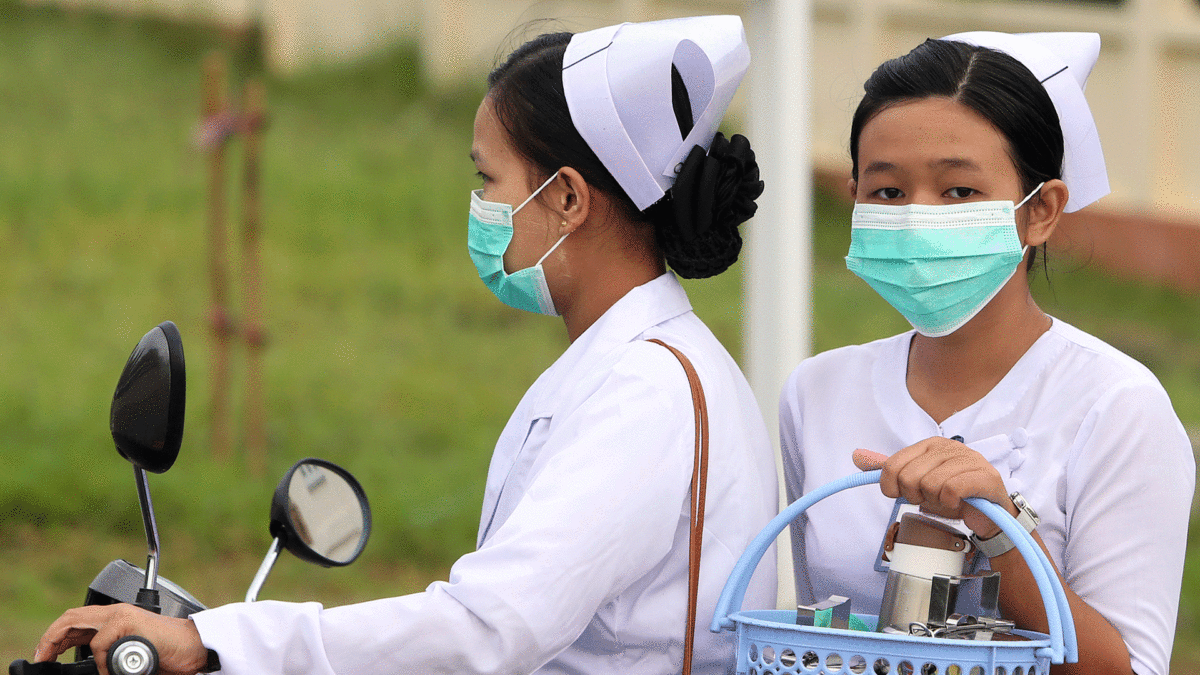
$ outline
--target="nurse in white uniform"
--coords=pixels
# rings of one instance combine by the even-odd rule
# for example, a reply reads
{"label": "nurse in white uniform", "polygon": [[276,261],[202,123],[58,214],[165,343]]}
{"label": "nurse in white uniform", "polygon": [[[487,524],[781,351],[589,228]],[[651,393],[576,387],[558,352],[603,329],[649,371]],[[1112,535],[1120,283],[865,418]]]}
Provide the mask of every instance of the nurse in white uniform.
{"label": "nurse in white uniform", "polygon": [[[680,350],[696,368],[707,402],[710,448],[694,654],[695,673],[731,673],[734,664],[731,634],[713,635],[704,627],[737,556],[775,511],[776,479],[771,445],[758,407],[738,366],[693,311],[676,275],[703,277],[720,273],[735,261],[741,243],[737,226],[751,216],[763,185],[746,139],[713,135],[750,59],[738,17],[700,17],[541,36],[517,49],[489,78],[489,92],[477,111],[472,154],[484,185],[471,195],[468,239],[471,256],[487,286],[512,307],[562,317],[571,346],[528,390],[499,438],[489,470],[476,551],[457,560],[446,582],[435,582],[422,593],[340,607],[274,602],[226,605],[183,620],[163,619],[126,606],[72,609],[47,630],[34,659],[49,659],[77,644],[90,643],[101,664],[107,646],[124,634],[142,634],[158,646],[167,671],[185,674],[211,670],[238,675],[404,673],[675,673],[681,671],[688,597],[690,508],[696,425],[691,389],[679,360],[653,338]],[[747,604],[773,606],[776,570],[764,564],[751,587]]]}
{"label": "nurse in white uniform", "polygon": [[1146,368],[1107,344],[1041,312],[1028,291],[1027,274],[1064,211],[1079,210],[1109,192],[1101,148],[1082,89],[1101,46],[1097,35],[966,33],[924,43],[906,55],[885,63],[868,80],[851,129],[853,216],[847,265],[908,319],[916,330],[872,343],[836,349],[806,360],[793,372],[781,396],[780,417],[786,481],[791,499],[858,469],[882,468],[881,493],[846,491],[816,506],[792,535],[799,601],[850,595],[857,611],[877,614],[887,574],[875,570],[875,559],[898,496],[936,514],[965,521],[989,567],[1002,572],[1001,613],[1023,627],[1046,631],[1039,595],[1024,562],[1004,534],[961,499],[978,495],[1002,505],[1036,535],[1065,582],[1079,638],[1079,663],[1054,667],[1055,673],[1164,675],[1169,668],[1195,474],[1191,446],[1163,388]]}

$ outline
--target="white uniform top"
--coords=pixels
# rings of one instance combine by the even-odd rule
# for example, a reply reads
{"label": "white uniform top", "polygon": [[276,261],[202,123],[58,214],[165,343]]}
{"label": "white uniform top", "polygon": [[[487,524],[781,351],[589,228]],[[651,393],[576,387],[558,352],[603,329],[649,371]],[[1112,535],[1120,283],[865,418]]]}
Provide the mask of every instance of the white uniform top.
{"label": "white uniform top", "polygon": [[[1118,629],[1128,646],[1138,675],[1167,674],[1175,627],[1191,502],[1195,483],[1195,464],[1189,441],[1160,383],[1144,366],[1096,338],[1057,320],[982,400],[937,424],[911,399],[905,381],[911,332],[863,345],[832,350],[803,361],[787,381],[780,403],[781,438],[789,500],[855,471],[851,451],[861,447],[889,455],[925,438],[960,436],[999,470],[1008,490],[1021,492],[1040,516],[1039,533],[1070,587]],[[873,486],[835,494],[809,510],[802,534],[793,536],[797,591],[801,603],[837,594],[852,597],[853,611],[878,614],[886,575],[873,566],[894,503]]]}
{"label": "white uniform top", "polygon": [[[484,498],[478,549],[455,562],[447,582],[434,582],[422,593],[327,609],[316,603],[265,602],[228,605],[192,616],[205,645],[218,652],[224,673],[255,675],[279,673],[358,675],[362,673],[664,673],[680,671],[687,596],[690,483],[694,456],[694,414],[689,385],[679,362],[667,349],[644,340],[656,337],[682,351],[695,364],[705,391],[710,422],[710,458],[694,662],[697,673],[725,673],[734,670],[733,634],[707,632],[716,600],[739,554],[778,509],[773,451],[758,406],[737,365],[696,315],[675,276],[666,274],[629,292],[578,338],[526,393],[499,438],[491,463]],[[776,571],[767,554],[750,587],[745,606],[763,608],[775,605]]]}

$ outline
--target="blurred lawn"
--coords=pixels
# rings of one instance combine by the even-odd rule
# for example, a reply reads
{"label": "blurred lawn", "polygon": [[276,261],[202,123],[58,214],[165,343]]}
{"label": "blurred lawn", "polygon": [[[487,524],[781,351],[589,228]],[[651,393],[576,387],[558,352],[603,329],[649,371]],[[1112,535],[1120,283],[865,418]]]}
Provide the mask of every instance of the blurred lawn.
{"label": "blurred lawn", "polygon": [[[264,480],[208,458],[209,360],[203,157],[190,144],[200,104],[200,62],[210,47],[226,45],[238,77],[258,70],[258,57],[246,42],[210,29],[28,8],[0,0],[0,380],[0,547],[10,562],[0,581],[0,651],[23,656],[47,622],[74,602],[103,562],[119,556],[141,561],[140,525],[130,469],[113,451],[106,427],[110,394],[129,350],[146,330],[169,317],[183,332],[190,376],[187,430],[177,467],[151,480],[163,539],[163,572],[212,605],[241,598],[265,547],[267,502],[277,476],[300,456],[320,456],[345,465],[359,476],[373,502],[375,534],[359,565],[322,572],[282,560],[262,597],[342,602],[419,589],[473,545],[484,478],[494,440],[521,394],[566,345],[561,323],[506,309],[479,283],[464,247],[468,191],[478,185],[469,159],[470,121],[482,91],[434,92],[421,83],[414,54],[402,49],[351,69],[267,83],[271,119],[264,155],[266,303],[270,340],[266,359],[272,468]],[[1056,258],[1050,283],[1034,281],[1042,307],[1143,360],[1163,379],[1186,425],[1200,428],[1200,299],[1111,278]],[[882,337],[908,328],[905,322],[844,269],[846,206],[822,197],[814,228],[817,350]],[[740,268],[717,279],[687,284],[698,311],[735,355],[740,353]],[[1191,563],[1185,581],[1177,656],[1195,665],[1200,574]],[[232,145],[230,188],[235,189],[241,146]]]}

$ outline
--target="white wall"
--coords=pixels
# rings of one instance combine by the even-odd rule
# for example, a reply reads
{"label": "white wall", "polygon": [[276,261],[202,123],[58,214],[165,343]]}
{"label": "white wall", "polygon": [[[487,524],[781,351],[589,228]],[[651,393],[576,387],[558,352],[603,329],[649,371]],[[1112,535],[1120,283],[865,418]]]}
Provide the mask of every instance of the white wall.
{"label": "white wall", "polygon": [[[1008,31],[1083,30],[1102,34],[1102,55],[1087,88],[1106,154],[1114,194],[1102,201],[1103,207],[1200,222],[1200,27],[1200,3],[1196,0],[1125,0],[1118,7],[1052,0],[814,0],[813,43],[813,159],[820,169],[845,170],[849,119],[867,74],[882,60],[905,52],[925,38],[974,28]],[[482,77],[501,56],[540,26],[526,23],[553,16],[567,30],[584,30],[620,20],[641,20],[702,13],[745,13],[747,0],[25,0],[210,19],[235,26],[262,20],[271,67],[283,73],[299,71],[314,63],[348,61],[397,40],[418,39],[427,71],[435,82],[448,83]],[[739,116],[745,102],[736,100],[732,114]]]}
{"label": "white wall", "polygon": [[390,44],[415,38],[419,35],[423,17],[421,0],[245,0],[258,3],[266,41],[266,52],[273,70],[284,73],[295,72],[313,63],[347,62]]}
{"label": "white wall", "polygon": [[[967,30],[1099,32],[1103,51],[1090,79],[1087,92],[1105,150],[1113,193],[1100,204],[1106,209],[1200,222],[1200,0],[1127,0],[1116,6],[1055,1],[991,0],[813,0],[812,149],[814,163],[823,170],[848,171],[847,145],[850,119],[865,79],[881,61],[904,53],[924,39]],[[533,3],[528,0],[425,0],[421,36],[425,65],[436,81],[449,82],[471,77],[481,78],[497,59],[522,40],[509,32],[532,18],[559,17],[567,30],[584,30],[620,20],[643,20],[702,13],[740,13],[749,20],[745,2],[726,0],[554,0]],[[733,116],[744,117],[744,96],[734,102]],[[757,60],[753,68],[772,67]],[[756,36],[750,35],[752,53]]]}

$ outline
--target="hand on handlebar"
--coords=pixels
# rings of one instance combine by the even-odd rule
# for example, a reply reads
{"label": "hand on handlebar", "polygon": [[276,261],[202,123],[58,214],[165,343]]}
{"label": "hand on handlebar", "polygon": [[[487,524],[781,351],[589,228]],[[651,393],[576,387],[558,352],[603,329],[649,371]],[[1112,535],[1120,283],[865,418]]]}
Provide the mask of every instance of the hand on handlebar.
{"label": "hand on handlebar", "polygon": [[157,648],[159,659],[159,672],[163,675],[194,675],[207,666],[207,650],[201,642],[198,631],[190,620],[164,617],[127,604],[87,606],[68,610],[49,627],[39,642],[34,655],[34,663],[53,660],[70,648],[89,644],[95,657],[97,669],[100,675],[110,675],[107,667],[108,649],[121,638],[130,635],[139,635]]}

